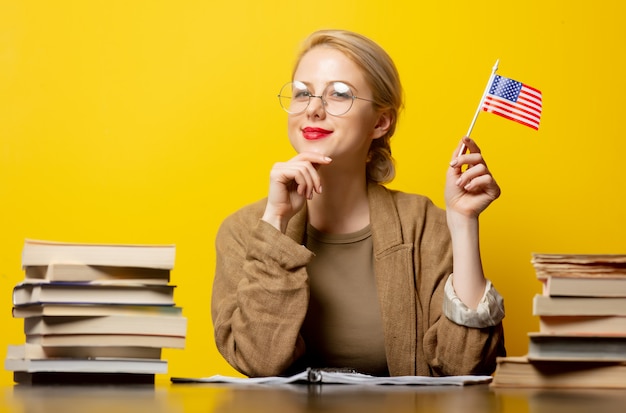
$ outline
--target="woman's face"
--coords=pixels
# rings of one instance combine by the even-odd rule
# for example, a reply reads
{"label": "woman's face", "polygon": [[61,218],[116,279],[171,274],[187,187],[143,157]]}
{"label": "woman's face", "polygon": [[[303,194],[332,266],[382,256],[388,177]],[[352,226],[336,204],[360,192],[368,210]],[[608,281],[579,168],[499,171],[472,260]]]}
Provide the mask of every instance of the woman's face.
{"label": "woman's face", "polygon": [[[332,158],[335,165],[339,162],[354,162],[364,166],[371,140],[383,136],[386,131],[379,124],[380,114],[368,100],[355,99],[350,110],[341,116],[328,115],[320,98],[311,98],[309,105],[305,111],[298,114],[290,114],[288,118],[288,134],[291,143],[298,153],[307,152],[316,152]],[[372,91],[368,86],[360,68],[340,51],[324,46],[318,46],[307,52],[301,59],[294,74],[294,80],[304,83],[311,94],[317,96],[321,95],[327,86],[334,82],[343,82],[349,86],[353,95],[365,99],[372,99]]]}

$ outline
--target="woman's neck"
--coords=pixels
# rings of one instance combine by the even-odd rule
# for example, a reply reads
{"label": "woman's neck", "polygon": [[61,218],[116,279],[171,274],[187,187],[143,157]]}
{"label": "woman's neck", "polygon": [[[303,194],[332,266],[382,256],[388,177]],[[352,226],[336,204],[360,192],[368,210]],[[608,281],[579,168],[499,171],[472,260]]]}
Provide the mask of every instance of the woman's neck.
{"label": "woman's neck", "polygon": [[307,207],[309,223],[319,231],[338,234],[355,232],[367,226],[370,222],[369,205],[367,194],[367,184],[365,173],[360,174],[324,174],[322,178],[323,194],[315,194],[312,200],[308,200]]}

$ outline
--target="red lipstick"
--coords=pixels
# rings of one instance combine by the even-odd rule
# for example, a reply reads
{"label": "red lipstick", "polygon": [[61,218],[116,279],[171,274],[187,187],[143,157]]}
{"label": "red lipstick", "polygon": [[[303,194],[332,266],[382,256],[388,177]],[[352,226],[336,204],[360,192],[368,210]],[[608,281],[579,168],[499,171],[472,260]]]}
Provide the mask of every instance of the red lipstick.
{"label": "red lipstick", "polygon": [[303,137],[308,140],[317,140],[325,138],[332,134],[332,131],[321,128],[313,127],[306,127],[302,129]]}

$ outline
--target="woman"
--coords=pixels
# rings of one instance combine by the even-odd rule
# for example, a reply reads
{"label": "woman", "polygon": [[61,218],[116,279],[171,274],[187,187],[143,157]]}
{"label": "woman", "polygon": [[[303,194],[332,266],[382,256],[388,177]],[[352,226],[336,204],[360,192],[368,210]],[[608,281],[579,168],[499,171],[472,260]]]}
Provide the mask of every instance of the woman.
{"label": "woman", "polygon": [[[212,310],[217,348],[234,368],[250,377],[287,374],[306,367],[350,368],[373,375],[445,375],[490,374],[495,367],[495,357],[504,355],[502,299],[484,276],[479,252],[478,215],[501,194],[474,141],[465,138],[458,144],[447,172],[444,211],[422,196],[390,190],[381,185],[395,176],[389,143],[402,105],[402,90],[395,66],[385,51],[372,41],[356,33],[344,31],[318,31],[306,40],[290,82],[281,90],[279,101],[288,114],[288,135],[297,155],[286,162],[275,163],[271,171],[268,197],[233,214],[224,221],[216,238],[217,262],[212,301]],[[463,145],[470,152],[460,153]]]}

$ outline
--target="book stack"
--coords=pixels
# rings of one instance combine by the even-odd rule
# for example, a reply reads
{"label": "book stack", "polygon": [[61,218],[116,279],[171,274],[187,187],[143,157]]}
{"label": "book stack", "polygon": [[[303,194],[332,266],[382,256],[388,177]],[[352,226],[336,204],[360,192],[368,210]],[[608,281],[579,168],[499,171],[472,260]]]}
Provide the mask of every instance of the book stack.
{"label": "book stack", "polygon": [[498,360],[493,386],[508,387],[539,387],[574,388],[578,387],[601,388],[626,388],[626,255],[533,254],[532,261],[538,280],[543,284],[543,292],[533,297],[533,315],[539,316],[539,332],[529,333],[528,354],[522,357],[505,357]]}
{"label": "book stack", "polygon": [[53,382],[116,381],[153,383],[155,374],[167,373],[167,361],[161,358],[162,348],[184,348],[187,324],[181,308],[174,304],[174,285],[170,284],[170,273],[174,265],[175,245],[84,244],[26,240],[22,254],[22,263],[26,278],[13,288],[13,317],[24,319],[25,344],[9,345],[4,368],[14,372],[15,382]]}

